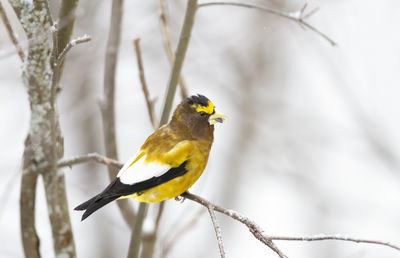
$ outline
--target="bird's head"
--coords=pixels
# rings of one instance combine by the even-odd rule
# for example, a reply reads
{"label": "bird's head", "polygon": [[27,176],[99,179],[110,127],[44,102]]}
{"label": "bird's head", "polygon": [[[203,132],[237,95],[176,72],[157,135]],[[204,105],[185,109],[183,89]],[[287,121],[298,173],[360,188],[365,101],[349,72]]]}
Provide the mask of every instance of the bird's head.
{"label": "bird's head", "polygon": [[216,111],[215,106],[208,98],[202,95],[198,94],[199,95],[193,95],[189,97],[185,100],[178,106],[175,112],[172,120],[178,121],[183,124],[192,131],[200,133],[212,129],[214,124],[219,123],[223,123],[226,119],[225,115]]}
{"label": "bird's head", "polygon": [[215,105],[206,97],[202,95],[198,94],[199,95],[194,95],[188,98],[187,99],[186,101],[192,110],[192,112],[191,112],[193,116],[200,120],[207,120],[210,125],[212,125],[218,123],[222,123],[226,120],[226,116],[224,114],[216,112],[215,109]]}

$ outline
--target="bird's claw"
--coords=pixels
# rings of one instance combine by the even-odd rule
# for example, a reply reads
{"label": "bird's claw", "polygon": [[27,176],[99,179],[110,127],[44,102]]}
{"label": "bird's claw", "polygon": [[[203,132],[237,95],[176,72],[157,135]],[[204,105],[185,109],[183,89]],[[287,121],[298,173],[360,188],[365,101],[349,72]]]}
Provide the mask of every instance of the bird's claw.
{"label": "bird's claw", "polygon": [[182,196],[179,196],[175,197],[175,200],[181,203],[183,203],[184,202],[186,198]]}

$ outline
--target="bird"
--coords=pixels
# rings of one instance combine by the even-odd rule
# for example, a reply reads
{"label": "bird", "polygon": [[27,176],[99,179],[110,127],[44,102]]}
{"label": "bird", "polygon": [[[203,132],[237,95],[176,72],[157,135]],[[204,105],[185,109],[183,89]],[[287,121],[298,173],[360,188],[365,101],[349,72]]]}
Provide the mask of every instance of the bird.
{"label": "bird", "polygon": [[153,132],[146,140],[137,153],[123,165],[116,177],[102,192],[76,207],[75,210],[84,211],[81,222],[90,215],[107,204],[117,199],[134,198],[140,202],[152,203],[159,202],[179,196],[187,190],[196,182],[203,172],[207,164],[211,147],[214,139],[214,124],[223,123],[226,119],[225,115],[216,111],[215,106],[205,95],[196,94],[184,99],[176,108],[169,123],[162,126]]}

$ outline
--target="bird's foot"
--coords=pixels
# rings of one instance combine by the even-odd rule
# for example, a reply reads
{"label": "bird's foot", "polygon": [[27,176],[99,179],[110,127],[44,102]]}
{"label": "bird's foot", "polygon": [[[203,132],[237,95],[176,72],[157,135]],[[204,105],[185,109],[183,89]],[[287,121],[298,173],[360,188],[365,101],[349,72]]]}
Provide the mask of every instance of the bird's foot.
{"label": "bird's foot", "polygon": [[184,202],[186,198],[182,196],[179,196],[175,197],[175,200],[181,203],[183,203]]}

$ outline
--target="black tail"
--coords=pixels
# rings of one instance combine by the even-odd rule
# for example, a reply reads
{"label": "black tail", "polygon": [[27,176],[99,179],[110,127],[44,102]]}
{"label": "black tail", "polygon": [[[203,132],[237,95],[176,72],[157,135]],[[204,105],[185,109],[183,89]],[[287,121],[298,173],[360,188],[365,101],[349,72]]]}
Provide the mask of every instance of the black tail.
{"label": "black tail", "polygon": [[115,193],[113,190],[118,183],[119,182],[118,178],[117,178],[112,181],[104,191],[85,202],[76,207],[75,210],[85,210],[81,220],[82,221],[85,219],[94,212],[114,200],[118,199],[118,198],[123,195]]}
{"label": "black tail", "polygon": [[75,210],[85,210],[84,214],[82,216],[81,221],[82,221],[88,217],[90,215],[102,207],[114,200],[119,198],[119,196],[105,197],[100,196],[102,195],[98,195],[76,207]]}

